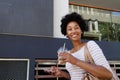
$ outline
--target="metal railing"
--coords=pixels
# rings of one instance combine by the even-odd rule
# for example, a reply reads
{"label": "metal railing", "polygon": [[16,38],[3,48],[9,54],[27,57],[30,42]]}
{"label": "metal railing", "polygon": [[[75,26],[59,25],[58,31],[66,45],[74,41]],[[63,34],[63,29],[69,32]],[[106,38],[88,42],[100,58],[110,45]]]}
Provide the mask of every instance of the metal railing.
{"label": "metal railing", "polygon": [[[66,65],[59,65],[57,64],[57,60],[42,60],[38,59],[40,60],[35,60],[36,64],[35,69],[35,80],[40,80],[38,79],[43,80],[41,79],[45,80],[46,78],[46,80],[51,78],[52,80],[54,78],[56,80],[67,80],[64,78],[51,76],[51,75],[44,73],[44,71],[42,70],[46,69],[50,69],[51,66],[56,66],[60,68],[62,70],[66,71],[65,66]],[[108,61],[110,65],[116,72],[120,79],[120,61]]]}

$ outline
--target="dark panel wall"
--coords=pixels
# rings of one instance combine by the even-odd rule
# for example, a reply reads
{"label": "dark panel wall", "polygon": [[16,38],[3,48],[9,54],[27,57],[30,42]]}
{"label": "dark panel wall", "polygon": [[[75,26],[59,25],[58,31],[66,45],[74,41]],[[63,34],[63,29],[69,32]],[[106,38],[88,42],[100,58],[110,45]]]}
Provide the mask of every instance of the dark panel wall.
{"label": "dark panel wall", "polygon": [[[57,57],[57,49],[62,46],[65,42],[67,47],[69,49],[71,49],[72,45],[70,41],[71,40],[59,38],[45,37],[30,36],[16,35],[12,35],[0,34],[0,57],[20,57],[29,58],[27,57],[36,58],[49,58],[56,59]],[[108,60],[120,60],[120,53],[119,55],[120,49],[120,43],[118,42],[114,42],[96,41],[103,51],[105,55]]]}
{"label": "dark panel wall", "polygon": [[7,33],[20,34],[37,35],[53,36],[53,0],[0,0],[0,33]]}
{"label": "dark panel wall", "polygon": [[70,42],[66,39],[55,38],[45,37],[28,36],[16,35],[8,35],[0,34],[0,57],[19,57],[30,58],[28,57],[35,58],[55,58],[53,59],[57,58],[57,50],[61,45],[62,47],[65,41],[67,44],[67,46],[71,45],[67,43]]}
{"label": "dark panel wall", "polygon": [[[64,42],[66,42],[66,46],[69,50],[72,47],[71,42],[67,39],[56,38],[44,37],[27,36],[14,35],[10,35],[0,34],[0,58],[26,58],[30,59],[30,70],[29,74],[30,74],[29,78],[31,78],[28,80],[33,80],[34,78],[34,72],[35,58],[50,59],[57,59],[57,51],[59,47],[63,46]],[[120,43],[118,42],[101,42],[97,41],[98,45],[99,44],[103,51],[105,55],[108,60],[120,60],[120,54],[119,56],[120,50]]]}

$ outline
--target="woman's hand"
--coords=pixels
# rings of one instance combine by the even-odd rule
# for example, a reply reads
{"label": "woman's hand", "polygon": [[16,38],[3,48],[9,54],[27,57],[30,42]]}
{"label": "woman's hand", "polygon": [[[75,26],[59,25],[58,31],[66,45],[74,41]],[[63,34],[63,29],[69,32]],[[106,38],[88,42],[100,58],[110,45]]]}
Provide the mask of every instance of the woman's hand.
{"label": "woman's hand", "polygon": [[69,73],[66,72],[59,69],[55,66],[53,66],[48,70],[43,70],[46,72],[56,77],[60,77],[60,76],[65,78],[69,80],[70,78],[70,77]]}
{"label": "woman's hand", "polygon": [[64,62],[68,62],[72,64],[76,64],[76,60],[79,60],[73,56],[69,53],[65,52],[62,52],[57,55],[60,56],[61,61],[63,58]]}
{"label": "woman's hand", "polygon": [[44,72],[46,72],[52,75],[57,77],[60,76],[61,72],[61,70],[60,70],[55,66],[51,66],[51,68],[49,69],[45,69]]}
{"label": "woman's hand", "polygon": [[59,77],[57,76],[60,76],[61,72],[62,71],[55,66],[52,66],[51,68],[52,72],[53,70],[52,75]]}

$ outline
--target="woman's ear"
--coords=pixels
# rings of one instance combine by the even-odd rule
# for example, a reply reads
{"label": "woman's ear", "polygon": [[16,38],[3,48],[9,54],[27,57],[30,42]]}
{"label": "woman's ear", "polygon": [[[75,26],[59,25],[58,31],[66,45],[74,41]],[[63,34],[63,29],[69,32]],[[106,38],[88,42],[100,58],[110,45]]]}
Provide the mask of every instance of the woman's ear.
{"label": "woman's ear", "polygon": [[83,33],[82,29],[80,33],[83,34]]}
{"label": "woman's ear", "polygon": [[83,31],[80,33],[83,34]]}
{"label": "woman's ear", "polygon": [[66,36],[68,38],[69,38],[67,34]]}

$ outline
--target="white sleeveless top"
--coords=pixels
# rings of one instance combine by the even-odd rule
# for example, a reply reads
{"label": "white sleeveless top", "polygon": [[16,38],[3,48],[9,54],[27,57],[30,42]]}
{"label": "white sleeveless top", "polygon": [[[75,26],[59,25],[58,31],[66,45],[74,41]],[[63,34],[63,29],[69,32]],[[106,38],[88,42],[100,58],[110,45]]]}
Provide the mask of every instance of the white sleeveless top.
{"label": "white sleeveless top", "polygon": [[[110,68],[109,64],[104,55],[101,49],[95,41],[88,41],[87,44],[87,46],[91,55],[94,60],[96,65],[100,65],[105,67],[110,70]],[[73,64],[67,62],[66,64],[66,68],[69,73],[71,77],[71,80],[81,80],[83,75],[85,72],[86,71],[81,68],[75,65],[71,65]],[[84,54],[84,45],[81,49],[74,53],[72,53],[73,56],[83,61],[85,61]]]}

